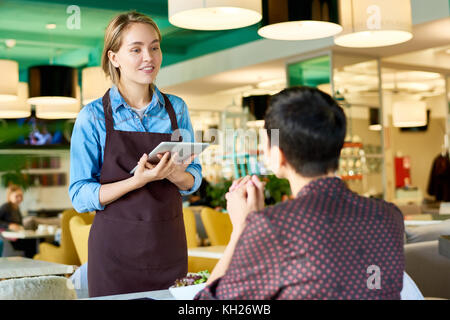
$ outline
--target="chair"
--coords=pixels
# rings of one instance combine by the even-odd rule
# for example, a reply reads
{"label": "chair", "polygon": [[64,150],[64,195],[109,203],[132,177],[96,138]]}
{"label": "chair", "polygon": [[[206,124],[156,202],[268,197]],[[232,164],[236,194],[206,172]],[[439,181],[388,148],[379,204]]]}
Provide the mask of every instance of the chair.
{"label": "chair", "polygon": [[[197,231],[196,224],[196,220],[194,212],[188,208],[183,208],[184,225],[185,225],[187,245],[188,248],[194,248],[198,247]],[[210,271],[211,273],[218,261],[218,259],[205,258],[199,257],[188,257],[188,272],[193,272],[193,273],[205,270]]]}
{"label": "chair", "polygon": [[439,243],[438,239],[433,241],[428,241],[405,244],[404,248],[405,256],[406,271],[408,274],[414,281],[424,296],[427,300],[439,298],[442,299],[450,299],[450,259],[444,256],[440,255],[438,247],[439,247]]}
{"label": "chair", "polygon": [[204,208],[201,212],[201,218],[207,235],[209,239],[212,246],[227,245],[230,239],[232,231],[232,226],[231,221],[228,215],[215,210],[210,208]]}
{"label": "chair", "polygon": [[93,214],[84,214],[82,215],[77,215],[72,217],[69,222],[69,227],[70,231],[77,254],[81,264],[85,264],[88,260],[88,241],[90,229],[92,225],[95,215]]}
{"label": "chair", "polygon": [[72,265],[80,265],[80,261],[74,245],[73,241],[69,227],[69,222],[72,217],[77,216],[87,216],[87,214],[80,214],[73,209],[69,209],[62,212],[61,225],[61,237],[60,246],[56,246],[52,244],[44,242],[39,245],[39,253],[32,257],[37,260],[41,260],[45,261],[58,263]]}
{"label": "chair", "polygon": [[29,277],[14,279],[9,279],[0,281],[0,300],[73,300],[78,298],[70,280],[64,277],[58,276],[41,276],[39,277]]}

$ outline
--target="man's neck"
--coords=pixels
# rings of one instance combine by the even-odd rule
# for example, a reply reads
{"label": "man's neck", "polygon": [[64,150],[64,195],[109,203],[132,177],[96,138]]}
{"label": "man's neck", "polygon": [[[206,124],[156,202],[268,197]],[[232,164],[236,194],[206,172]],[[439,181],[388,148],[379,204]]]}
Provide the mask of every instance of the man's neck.
{"label": "man's neck", "polygon": [[304,177],[299,174],[293,170],[290,170],[289,174],[287,176],[288,181],[289,181],[292,193],[294,197],[299,193],[301,189],[311,182],[322,178],[331,177],[335,177],[335,173],[331,172],[327,174],[313,177]]}
{"label": "man's neck", "polygon": [[150,103],[152,99],[152,95],[150,85],[146,84],[142,85],[143,84],[130,83],[122,81],[118,84],[119,91],[124,99],[127,103],[129,105],[134,108],[139,109],[146,107]]}

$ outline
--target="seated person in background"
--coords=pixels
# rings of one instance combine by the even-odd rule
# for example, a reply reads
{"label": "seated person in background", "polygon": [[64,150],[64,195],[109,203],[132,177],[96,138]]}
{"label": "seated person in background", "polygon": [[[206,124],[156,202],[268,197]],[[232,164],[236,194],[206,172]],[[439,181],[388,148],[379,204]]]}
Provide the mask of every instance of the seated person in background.
{"label": "seated person in background", "polygon": [[[19,231],[24,230],[22,218],[22,215],[19,208],[20,203],[23,201],[23,191],[21,187],[16,185],[10,185],[7,189],[7,202],[0,207],[0,229],[2,230]],[[36,254],[36,240],[32,239],[10,239],[1,239],[4,241],[9,240],[14,250],[24,251],[25,256],[31,258]]]}
{"label": "seated person in background", "polygon": [[7,189],[7,202],[0,207],[0,229],[7,229],[13,231],[19,231],[24,229],[22,223],[22,216],[19,207],[20,204],[23,200],[23,191],[20,186],[14,185],[10,185]]}
{"label": "seated person in background", "polygon": [[[346,133],[346,119],[342,108],[328,95],[314,88],[302,87],[285,89],[273,97],[265,117],[265,127],[268,137],[264,154],[277,177],[289,179],[294,200],[286,201],[264,209],[264,187],[256,176],[242,178],[234,182],[226,196],[228,210],[233,226],[232,236],[223,256],[215,267],[204,289],[198,293],[195,299],[400,299],[403,283],[404,262],[403,241],[404,227],[402,214],[394,205],[381,200],[365,198],[349,190],[341,179],[335,176],[341,151]],[[279,140],[275,137],[278,130]]]}

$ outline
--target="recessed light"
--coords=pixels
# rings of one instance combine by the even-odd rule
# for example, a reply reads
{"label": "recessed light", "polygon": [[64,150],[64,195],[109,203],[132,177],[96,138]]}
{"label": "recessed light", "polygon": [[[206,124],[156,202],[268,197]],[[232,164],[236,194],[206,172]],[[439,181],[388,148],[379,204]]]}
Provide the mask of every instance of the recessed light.
{"label": "recessed light", "polygon": [[444,52],[447,54],[450,54],[450,49],[448,49]]}
{"label": "recessed light", "polygon": [[56,28],[56,24],[51,23],[46,25],[46,29],[47,29],[51,30]]}
{"label": "recessed light", "polygon": [[16,40],[14,39],[7,39],[6,41],[5,39],[5,43],[8,48],[11,48],[15,46],[16,44]]}

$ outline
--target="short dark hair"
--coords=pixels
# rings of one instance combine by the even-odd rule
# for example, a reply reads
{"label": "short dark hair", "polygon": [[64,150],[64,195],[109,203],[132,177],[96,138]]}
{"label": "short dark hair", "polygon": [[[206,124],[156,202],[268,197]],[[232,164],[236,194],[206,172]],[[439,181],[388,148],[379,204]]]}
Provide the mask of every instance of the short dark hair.
{"label": "short dark hair", "polygon": [[265,127],[271,144],[271,129],[279,129],[279,147],[283,152],[290,165],[301,175],[305,177],[313,177],[325,174],[338,168],[340,153],[343,146],[346,134],[346,119],[344,111],[331,96],[315,88],[307,87],[293,87],[284,90],[272,97],[265,118]]}

